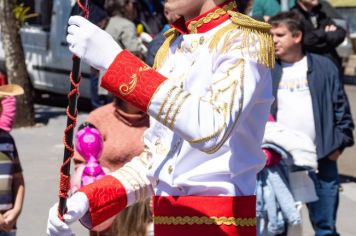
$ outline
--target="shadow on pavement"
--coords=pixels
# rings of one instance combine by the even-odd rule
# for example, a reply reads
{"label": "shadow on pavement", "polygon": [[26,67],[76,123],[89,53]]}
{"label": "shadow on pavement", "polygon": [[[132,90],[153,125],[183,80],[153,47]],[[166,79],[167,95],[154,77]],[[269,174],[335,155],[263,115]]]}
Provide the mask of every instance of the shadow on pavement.
{"label": "shadow on pavement", "polygon": [[356,85],[356,76],[349,76],[345,75],[343,78],[343,80],[344,84],[351,85]]}
{"label": "shadow on pavement", "polygon": [[[35,98],[35,119],[36,123],[44,124],[44,125],[48,124],[49,120],[59,116],[66,115],[66,108],[68,104],[67,97],[63,95],[49,94],[43,94]],[[90,112],[92,109],[91,104],[89,99],[79,98],[77,105],[78,112]]]}
{"label": "shadow on pavement", "polygon": [[345,175],[339,175],[340,181],[340,183],[348,183],[352,182],[356,183],[356,177]]}

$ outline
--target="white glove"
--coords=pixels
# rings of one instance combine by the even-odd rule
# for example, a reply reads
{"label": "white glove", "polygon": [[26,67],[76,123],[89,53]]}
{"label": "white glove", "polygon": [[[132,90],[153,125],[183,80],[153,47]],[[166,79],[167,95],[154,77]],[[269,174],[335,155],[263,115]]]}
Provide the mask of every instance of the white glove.
{"label": "white glove", "polygon": [[140,34],[140,38],[142,41],[143,42],[148,44],[149,43],[153,40],[152,36],[145,32],[143,32]]}
{"label": "white glove", "polygon": [[58,218],[58,203],[51,207],[49,211],[49,215],[47,225],[47,235],[52,236],[74,236],[74,234],[69,227],[69,223],[70,224],[82,218],[89,209],[89,202],[87,196],[81,192],[77,192],[67,199],[67,213],[63,215],[65,223]]}
{"label": "white glove", "polygon": [[121,48],[109,34],[84,18],[80,16],[71,16],[68,21],[69,26],[68,29],[68,34],[66,39],[69,44],[69,50],[74,54],[93,67],[99,70],[107,70],[110,65],[114,60],[118,53],[119,53],[123,50]]}

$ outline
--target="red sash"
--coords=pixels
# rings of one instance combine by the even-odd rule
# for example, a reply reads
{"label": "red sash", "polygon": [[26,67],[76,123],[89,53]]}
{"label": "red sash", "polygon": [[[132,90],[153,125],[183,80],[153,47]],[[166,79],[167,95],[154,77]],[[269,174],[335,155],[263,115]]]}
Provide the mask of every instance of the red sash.
{"label": "red sash", "polygon": [[255,196],[237,196],[233,197],[227,196],[171,196],[165,197],[157,195],[154,199],[154,228],[155,236],[197,236],[201,235],[208,236],[256,236],[256,200]]}

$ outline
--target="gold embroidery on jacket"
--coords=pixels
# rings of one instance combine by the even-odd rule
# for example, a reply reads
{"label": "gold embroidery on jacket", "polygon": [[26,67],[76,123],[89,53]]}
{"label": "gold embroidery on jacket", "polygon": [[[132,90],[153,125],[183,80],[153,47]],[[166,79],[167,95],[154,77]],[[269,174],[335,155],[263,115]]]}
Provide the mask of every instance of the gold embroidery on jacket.
{"label": "gold embroidery on jacket", "polygon": [[211,224],[220,225],[226,225],[230,226],[231,225],[239,227],[255,227],[256,225],[256,218],[252,217],[250,218],[246,218],[224,217],[219,217],[211,216],[213,217],[201,216],[153,216],[153,220],[154,224],[173,225],[191,225],[195,224],[202,225],[213,225]]}
{"label": "gold embroidery on jacket", "polygon": [[[219,95],[231,89],[232,93],[231,99],[229,104],[224,103],[214,109],[220,113],[221,109],[224,117],[224,124],[212,134],[201,138],[190,140],[189,143],[194,144],[205,142],[217,137],[222,134],[227,127],[227,114],[229,110],[231,116],[233,116],[232,111],[234,106],[234,102],[236,94],[237,86],[239,83],[237,80],[231,82],[231,87],[224,87],[224,90],[220,88],[221,89],[216,89],[212,91],[213,103],[210,105],[214,106],[218,100]],[[228,69],[224,78],[220,79],[213,84],[215,85],[220,82],[224,81],[228,78],[232,78],[230,76],[231,71],[237,69],[240,65],[241,69],[240,74],[240,91],[241,95],[239,103],[239,109],[238,114],[236,118],[236,122],[242,109],[243,99],[243,89],[244,67],[244,60],[240,58],[237,62]],[[226,132],[221,141],[214,147],[204,152],[212,153],[218,150],[224,143],[230,135],[231,131]],[[226,106],[229,105],[229,107]]]}
{"label": "gold embroidery on jacket", "polygon": [[199,20],[190,22],[187,28],[188,28],[191,33],[197,33],[197,29],[203,25],[208,23],[215,19],[217,19],[227,14],[227,12],[231,10],[236,9],[236,5],[235,1],[232,2],[223,6],[224,7],[218,9],[213,12],[209,13],[207,16],[200,19]]}

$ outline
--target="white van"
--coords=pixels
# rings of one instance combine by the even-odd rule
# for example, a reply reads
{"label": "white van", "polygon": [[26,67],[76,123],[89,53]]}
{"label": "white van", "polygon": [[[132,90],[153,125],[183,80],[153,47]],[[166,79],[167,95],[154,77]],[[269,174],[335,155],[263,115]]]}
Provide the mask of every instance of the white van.
{"label": "white van", "polygon": [[[67,94],[70,87],[69,75],[72,67],[72,56],[68,49],[67,44],[65,40],[66,36],[67,23],[73,8],[75,1],[65,0],[34,0],[36,12],[39,12],[39,18],[36,23],[31,23],[24,25],[21,29],[21,34],[27,68],[31,83],[34,89],[38,91],[52,92],[58,94]],[[89,79],[90,71],[90,67],[82,62],[81,68],[82,74],[82,79],[80,85],[80,91],[81,97],[90,98],[90,83]],[[0,70],[4,71],[4,53],[1,41],[0,42]]]}

